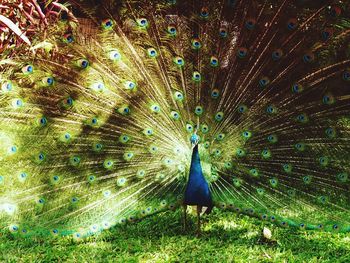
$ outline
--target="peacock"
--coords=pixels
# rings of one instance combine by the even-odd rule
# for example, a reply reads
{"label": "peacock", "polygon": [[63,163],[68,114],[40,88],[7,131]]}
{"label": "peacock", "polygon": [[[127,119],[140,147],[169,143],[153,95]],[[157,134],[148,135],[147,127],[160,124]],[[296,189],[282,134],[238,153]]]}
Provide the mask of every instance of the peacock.
{"label": "peacock", "polygon": [[16,45],[8,45],[2,52],[0,64],[0,232],[10,232],[17,236],[30,237],[67,236],[80,239],[113,227],[138,222],[151,215],[166,216],[165,211],[181,209],[189,206],[197,206],[198,226],[200,231],[200,215],[205,207],[205,214],[218,209],[245,215],[279,227],[336,232],[350,232],[350,6],[348,1],[274,0],[158,0],[154,1],[138,0],[69,0],[59,1],[35,1],[38,17],[45,17],[45,11],[55,12],[57,19],[42,26],[23,40],[17,38]]}

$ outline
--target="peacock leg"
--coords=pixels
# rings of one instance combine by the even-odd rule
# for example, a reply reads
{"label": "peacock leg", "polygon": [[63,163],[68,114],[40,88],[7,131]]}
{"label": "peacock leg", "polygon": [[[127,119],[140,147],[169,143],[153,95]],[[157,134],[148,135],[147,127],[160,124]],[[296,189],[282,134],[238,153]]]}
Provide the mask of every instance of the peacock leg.
{"label": "peacock leg", "polygon": [[186,223],[187,219],[187,211],[186,213],[187,209],[187,205],[184,204],[183,207],[184,212],[183,219],[183,228],[185,232],[187,227],[186,225],[188,224],[186,224],[187,222]]}
{"label": "peacock leg", "polygon": [[200,236],[201,234],[201,230],[200,219],[200,215],[202,210],[202,206],[197,206],[197,221],[198,219],[197,224],[197,236]]}

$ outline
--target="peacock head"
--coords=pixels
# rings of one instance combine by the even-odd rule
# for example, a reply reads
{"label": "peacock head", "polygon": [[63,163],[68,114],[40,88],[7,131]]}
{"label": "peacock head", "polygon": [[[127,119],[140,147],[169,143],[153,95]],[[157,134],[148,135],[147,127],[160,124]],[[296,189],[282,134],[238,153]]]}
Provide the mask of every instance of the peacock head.
{"label": "peacock head", "polygon": [[200,138],[197,134],[197,129],[195,129],[194,132],[190,138],[191,144],[194,146],[198,144],[200,139]]}

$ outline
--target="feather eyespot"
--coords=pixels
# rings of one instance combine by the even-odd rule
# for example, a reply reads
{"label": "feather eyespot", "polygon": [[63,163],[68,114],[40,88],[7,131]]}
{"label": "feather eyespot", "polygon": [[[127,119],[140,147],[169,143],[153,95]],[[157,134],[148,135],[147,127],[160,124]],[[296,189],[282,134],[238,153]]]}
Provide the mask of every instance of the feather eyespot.
{"label": "feather eyespot", "polygon": [[245,25],[248,30],[253,30],[255,28],[256,24],[256,20],[252,18],[250,18],[246,21]]}
{"label": "feather eyespot", "polygon": [[200,13],[200,17],[204,19],[208,18],[209,16],[209,9],[206,7],[202,7]]}
{"label": "feather eyespot", "polygon": [[283,56],[283,51],[280,49],[278,49],[272,52],[272,58],[275,62],[276,61],[280,60]]}
{"label": "feather eyespot", "polygon": [[259,85],[262,89],[263,88],[267,87],[270,83],[270,79],[267,77],[262,77],[259,81]]}
{"label": "feather eyespot", "polygon": [[63,42],[68,43],[68,44],[74,42],[74,38],[72,34],[71,33],[68,33],[64,34],[63,38]]}
{"label": "feather eyespot", "polygon": [[210,65],[213,67],[217,67],[219,65],[219,61],[217,57],[213,56],[210,58]]}
{"label": "feather eyespot", "polygon": [[228,32],[226,27],[221,27],[219,30],[219,34],[221,38],[226,38],[228,36]]}
{"label": "feather eyespot", "polygon": [[109,58],[114,61],[119,61],[121,59],[121,55],[119,51],[117,50],[113,50],[109,52]]}
{"label": "feather eyespot", "polygon": [[145,18],[139,18],[141,19],[137,19],[137,21],[136,21],[139,27],[142,28],[146,29],[149,25],[148,20]]}
{"label": "feather eyespot", "polygon": [[113,21],[110,19],[106,19],[102,21],[102,27],[105,29],[111,29],[113,26]]}
{"label": "feather eyespot", "polygon": [[287,24],[287,28],[290,30],[295,30],[298,26],[298,22],[296,18],[292,18],[288,20]]}
{"label": "feather eyespot", "polygon": [[218,89],[214,89],[213,91],[212,89],[211,96],[213,99],[217,99],[220,95],[220,93]]}
{"label": "feather eyespot", "polygon": [[192,39],[191,44],[192,44],[192,48],[196,50],[200,49],[202,46],[202,45],[199,39],[195,38],[196,39]]}
{"label": "feather eyespot", "polygon": [[179,57],[175,57],[173,60],[176,65],[180,67],[184,66],[185,62],[183,58]]}
{"label": "feather eyespot", "polygon": [[34,67],[31,65],[27,65],[22,68],[22,72],[25,74],[30,74],[34,72]]}
{"label": "feather eyespot", "polygon": [[177,34],[177,30],[175,26],[173,25],[169,25],[167,28],[167,32],[168,32],[170,36],[176,36]]}
{"label": "feather eyespot", "polygon": [[157,51],[153,48],[148,48],[147,51],[148,56],[151,58],[156,58],[158,55]]}
{"label": "feather eyespot", "polygon": [[247,48],[243,47],[239,47],[241,48],[238,48],[237,52],[237,56],[240,58],[245,58],[247,56],[248,52]]}
{"label": "feather eyespot", "polygon": [[310,63],[314,62],[315,58],[315,55],[312,53],[307,53],[303,55],[303,61],[306,63]]}
{"label": "feather eyespot", "polygon": [[296,83],[292,85],[292,92],[295,93],[301,93],[303,90],[303,86],[297,83]]}
{"label": "feather eyespot", "polygon": [[201,106],[196,106],[195,110],[195,114],[198,116],[202,115],[203,113],[203,107]]}
{"label": "feather eyespot", "polygon": [[192,80],[196,82],[200,82],[201,80],[201,76],[200,72],[197,71],[193,72],[192,79]]}

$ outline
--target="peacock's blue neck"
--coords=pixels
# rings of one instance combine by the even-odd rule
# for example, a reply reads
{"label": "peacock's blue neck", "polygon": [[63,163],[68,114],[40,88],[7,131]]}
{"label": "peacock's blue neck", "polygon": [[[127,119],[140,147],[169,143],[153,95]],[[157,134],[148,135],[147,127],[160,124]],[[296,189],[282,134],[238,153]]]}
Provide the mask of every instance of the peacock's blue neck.
{"label": "peacock's blue neck", "polygon": [[210,191],[209,186],[204,177],[202,171],[198,149],[198,144],[193,148],[191,163],[189,177],[186,188],[185,193],[184,204],[191,205],[212,206],[212,200]]}

